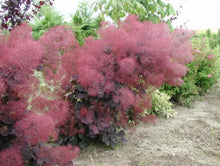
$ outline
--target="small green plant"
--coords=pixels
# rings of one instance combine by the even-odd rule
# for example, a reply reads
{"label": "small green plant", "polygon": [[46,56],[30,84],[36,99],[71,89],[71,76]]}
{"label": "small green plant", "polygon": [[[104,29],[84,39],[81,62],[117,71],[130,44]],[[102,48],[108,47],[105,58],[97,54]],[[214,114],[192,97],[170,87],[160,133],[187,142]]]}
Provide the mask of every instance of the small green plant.
{"label": "small green plant", "polygon": [[148,114],[155,115],[156,115],[168,118],[170,117],[174,117],[175,113],[175,111],[176,110],[172,109],[172,102],[171,104],[170,99],[171,97],[167,94],[166,93],[159,91],[158,89],[156,90],[152,93],[152,108],[150,109],[145,110],[145,114],[150,115]]}

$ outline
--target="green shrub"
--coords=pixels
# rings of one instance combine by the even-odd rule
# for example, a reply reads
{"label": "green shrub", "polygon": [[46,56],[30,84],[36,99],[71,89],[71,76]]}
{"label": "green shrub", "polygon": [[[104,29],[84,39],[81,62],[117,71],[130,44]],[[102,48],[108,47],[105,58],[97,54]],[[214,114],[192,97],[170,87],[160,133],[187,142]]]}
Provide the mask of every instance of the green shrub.
{"label": "green shrub", "polygon": [[[195,84],[198,88],[198,91],[200,95],[202,95],[216,83],[217,79],[216,67],[215,62],[217,61],[218,57],[217,55],[213,55],[213,50],[212,50],[207,47],[198,48],[202,50],[195,49],[199,47],[198,43],[197,45],[198,40],[194,40],[196,41],[193,41],[194,47],[193,49],[194,53],[194,61],[189,64],[188,63],[189,73],[194,74],[195,78]],[[206,40],[204,37],[204,42],[206,42]]]}
{"label": "green shrub", "polygon": [[171,101],[174,102],[175,102],[181,105],[191,107],[194,100],[199,98],[198,88],[195,84],[194,80],[192,76],[191,77],[187,76],[189,77],[184,77],[184,83],[180,86],[172,86],[165,84],[161,87],[161,90],[171,96]]}

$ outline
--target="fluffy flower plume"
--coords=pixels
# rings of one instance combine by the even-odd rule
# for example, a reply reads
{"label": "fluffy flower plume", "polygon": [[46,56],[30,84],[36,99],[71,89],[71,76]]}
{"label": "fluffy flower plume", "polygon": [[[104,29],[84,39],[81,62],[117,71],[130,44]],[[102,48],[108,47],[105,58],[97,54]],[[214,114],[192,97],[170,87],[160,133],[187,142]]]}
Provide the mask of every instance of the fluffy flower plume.
{"label": "fluffy flower plume", "polygon": [[15,128],[18,134],[18,136],[21,136],[25,141],[31,145],[35,145],[41,142],[45,142],[49,141],[50,136],[51,137],[55,140],[57,136],[55,130],[55,125],[52,118],[50,116],[46,115],[40,115],[33,113],[29,113],[26,118],[23,119],[15,124]]}

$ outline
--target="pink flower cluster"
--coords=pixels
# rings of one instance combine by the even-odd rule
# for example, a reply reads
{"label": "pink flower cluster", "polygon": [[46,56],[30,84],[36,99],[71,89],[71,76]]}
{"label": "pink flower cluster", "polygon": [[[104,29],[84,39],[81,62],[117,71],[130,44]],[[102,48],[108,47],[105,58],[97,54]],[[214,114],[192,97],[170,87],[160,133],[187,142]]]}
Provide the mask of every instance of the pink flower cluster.
{"label": "pink flower cluster", "polygon": [[212,76],[213,73],[214,75],[214,73],[212,70],[210,75],[209,73],[207,76],[209,78],[213,77]]}
{"label": "pink flower cluster", "polygon": [[210,78],[213,76],[210,74],[208,74],[207,77]]}
{"label": "pink flower cluster", "polygon": [[210,55],[209,54],[208,59],[212,59],[214,56],[215,55]]}

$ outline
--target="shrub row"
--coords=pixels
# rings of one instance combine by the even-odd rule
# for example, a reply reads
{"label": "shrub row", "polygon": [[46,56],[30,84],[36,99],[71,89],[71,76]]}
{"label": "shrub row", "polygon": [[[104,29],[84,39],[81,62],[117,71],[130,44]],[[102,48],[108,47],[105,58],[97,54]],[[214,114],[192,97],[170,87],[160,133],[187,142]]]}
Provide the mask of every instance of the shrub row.
{"label": "shrub row", "polygon": [[70,28],[63,26],[53,28],[42,36],[38,41],[33,41],[31,35],[31,28],[26,24],[16,27],[9,36],[1,36],[0,45],[0,92],[1,96],[0,109],[0,161],[9,166],[14,162],[18,165],[51,165],[55,164],[66,165],[70,164],[79,150],[70,145],[77,145],[84,148],[90,141],[101,141],[113,147],[120,142],[125,142],[123,127],[132,119],[136,124],[140,121],[148,121],[150,117],[143,114],[146,108],[151,108],[151,95],[145,90],[153,86],[158,88],[165,83],[173,85],[179,85],[183,83],[182,77],[186,74],[186,64],[192,61],[190,35],[181,29],[171,32],[166,23],[154,24],[148,21],[142,23],[134,16],[129,16],[126,21],[120,23],[118,27],[104,23],[98,32],[100,39],[95,39],[91,37],[87,38],[83,47],[79,46]]}

